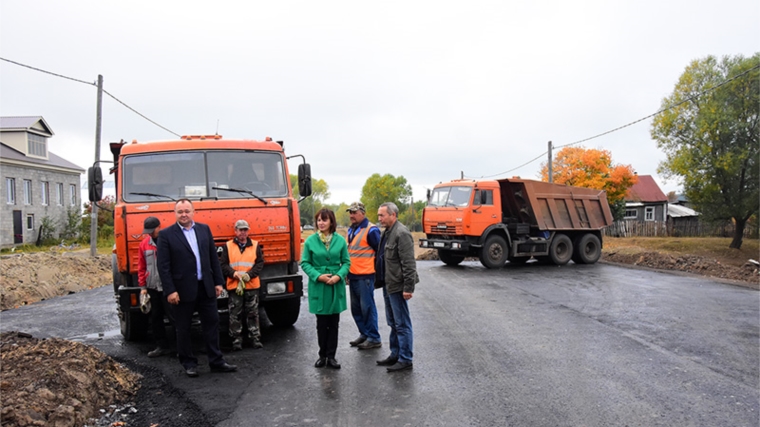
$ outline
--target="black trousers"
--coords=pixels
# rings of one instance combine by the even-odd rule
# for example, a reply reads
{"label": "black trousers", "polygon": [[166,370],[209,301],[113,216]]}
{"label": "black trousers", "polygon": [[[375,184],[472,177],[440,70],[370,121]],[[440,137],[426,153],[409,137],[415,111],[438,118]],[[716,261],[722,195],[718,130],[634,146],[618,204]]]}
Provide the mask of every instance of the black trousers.
{"label": "black trousers", "polygon": [[319,357],[324,358],[335,358],[338,342],[338,334],[340,314],[331,314],[329,315],[316,315],[317,321],[317,330],[319,349]]}
{"label": "black trousers", "polygon": [[175,321],[177,348],[179,360],[185,369],[197,366],[198,360],[194,355],[192,349],[191,328],[192,314],[197,311],[200,319],[203,335],[206,346],[208,361],[210,366],[217,366],[225,363],[219,344],[219,319],[216,298],[207,297],[203,282],[198,282],[199,287],[196,301],[181,301],[177,304],[172,309]]}
{"label": "black trousers", "polygon": [[151,300],[151,304],[150,319],[154,341],[159,347],[168,348],[168,341],[166,335],[164,320],[165,313],[171,320],[171,308],[163,294],[163,292],[149,288],[147,290]]}

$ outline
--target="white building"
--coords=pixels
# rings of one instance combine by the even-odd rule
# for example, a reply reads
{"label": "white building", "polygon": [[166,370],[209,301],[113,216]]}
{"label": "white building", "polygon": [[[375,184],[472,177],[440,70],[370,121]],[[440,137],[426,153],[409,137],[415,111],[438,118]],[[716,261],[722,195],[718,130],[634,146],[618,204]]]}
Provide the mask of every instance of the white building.
{"label": "white building", "polygon": [[48,217],[56,226],[59,232],[69,213],[74,210],[78,213],[81,211],[80,177],[84,169],[48,151],[49,140],[54,134],[50,127],[41,116],[28,116],[24,117],[0,117],[0,169],[2,192],[6,197],[0,212],[0,247],[7,247],[20,244],[37,242],[43,218]]}

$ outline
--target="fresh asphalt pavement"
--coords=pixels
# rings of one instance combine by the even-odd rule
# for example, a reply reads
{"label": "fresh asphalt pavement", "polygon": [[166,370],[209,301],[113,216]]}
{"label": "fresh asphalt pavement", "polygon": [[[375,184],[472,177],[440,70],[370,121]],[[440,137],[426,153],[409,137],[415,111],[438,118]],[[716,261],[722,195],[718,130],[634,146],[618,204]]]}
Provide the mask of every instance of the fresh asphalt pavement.
{"label": "fresh asphalt pavement", "polygon": [[38,337],[63,337],[94,345],[115,358],[157,368],[162,376],[143,381],[163,381],[200,410],[213,426],[467,426],[660,426],[757,426],[760,420],[760,297],[757,291],[701,278],[625,268],[606,264],[554,266],[528,264],[489,271],[473,261],[451,268],[437,261],[418,261],[420,280],[410,305],[414,329],[414,370],[389,374],[374,362],[388,355],[388,334],[381,291],[376,291],[383,348],[359,351],[348,346],[357,333],[349,312],[342,313],[338,359],[343,369],[313,368],[317,355],[315,321],[303,299],[301,316],[293,329],[263,328],[264,349],[225,353],[227,361],[239,365],[239,373],[214,375],[202,364],[199,378],[187,378],[175,358],[147,359],[150,343],[125,343],[119,334],[112,289],[108,286],[0,313],[0,330],[22,330]]}

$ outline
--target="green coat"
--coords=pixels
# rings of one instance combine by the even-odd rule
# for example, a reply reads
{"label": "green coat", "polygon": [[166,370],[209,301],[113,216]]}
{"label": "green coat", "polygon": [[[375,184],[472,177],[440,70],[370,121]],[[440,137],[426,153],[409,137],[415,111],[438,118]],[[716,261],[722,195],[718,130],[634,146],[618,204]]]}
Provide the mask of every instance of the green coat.
{"label": "green coat", "polygon": [[[334,232],[328,251],[320,239],[317,232],[306,239],[302,253],[301,268],[308,277],[308,300],[310,313],[321,315],[336,314],[347,310],[346,287],[345,279],[350,269],[350,260],[347,243],[343,237]],[[337,274],[342,279],[337,283],[331,286],[317,280],[320,274]]]}

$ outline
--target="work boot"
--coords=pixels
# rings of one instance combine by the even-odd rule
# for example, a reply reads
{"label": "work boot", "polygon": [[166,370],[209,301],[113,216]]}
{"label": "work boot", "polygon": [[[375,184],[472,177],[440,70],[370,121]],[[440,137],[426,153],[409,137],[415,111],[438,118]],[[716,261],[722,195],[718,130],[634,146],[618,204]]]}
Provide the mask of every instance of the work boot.
{"label": "work boot", "polygon": [[252,342],[252,348],[257,349],[263,348],[263,345],[259,339],[254,339]]}
{"label": "work boot", "polygon": [[241,338],[236,338],[233,342],[232,347],[232,351],[241,351],[243,348],[243,343]]}
{"label": "work boot", "polygon": [[355,347],[361,344],[367,340],[367,337],[362,335],[360,336],[354,340],[349,342],[350,346]]}

